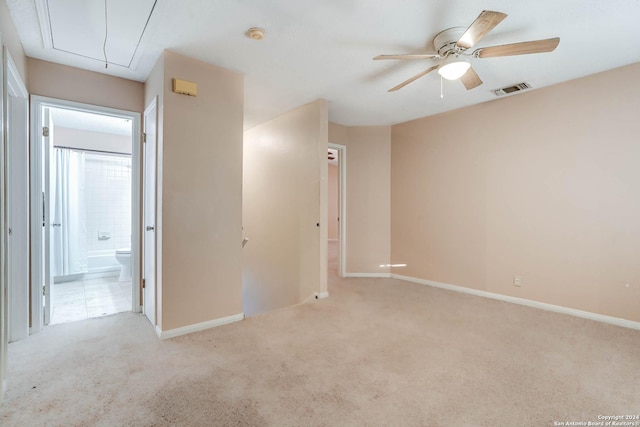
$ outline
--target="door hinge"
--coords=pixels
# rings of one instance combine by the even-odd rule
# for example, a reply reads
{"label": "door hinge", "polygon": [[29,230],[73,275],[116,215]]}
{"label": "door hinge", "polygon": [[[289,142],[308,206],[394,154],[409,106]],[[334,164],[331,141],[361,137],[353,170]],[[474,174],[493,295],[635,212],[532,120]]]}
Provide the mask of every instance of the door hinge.
{"label": "door hinge", "polygon": [[42,135],[45,137],[49,137],[49,127],[45,127],[47,126],[43,127],[43,130]]}
{"label": "door hinge", "polygon": [[43,296],[46,296],[46,285],[43,285],[42,289],[43,291]]}
{"label": "door hinge", "polygon": [[147,141],[147,137],[146,133],[142,133],[143,144],[144,143],[148,142]]}
{"label": "door hinge", "polygon": [[143,277],[142,282],[142,288],[144,289],[146,286],[146,281]]}

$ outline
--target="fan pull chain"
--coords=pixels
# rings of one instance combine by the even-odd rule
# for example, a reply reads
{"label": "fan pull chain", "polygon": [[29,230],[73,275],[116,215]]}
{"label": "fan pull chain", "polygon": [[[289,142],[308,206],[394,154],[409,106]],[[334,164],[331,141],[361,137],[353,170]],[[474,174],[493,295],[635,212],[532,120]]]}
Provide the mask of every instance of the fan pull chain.
{"label": "fan pull chain", "polygon": [[443,78],[444,77],[440,76],[441,83],[440,85],[441,91],[440,96],[442,100],[443,98]]}

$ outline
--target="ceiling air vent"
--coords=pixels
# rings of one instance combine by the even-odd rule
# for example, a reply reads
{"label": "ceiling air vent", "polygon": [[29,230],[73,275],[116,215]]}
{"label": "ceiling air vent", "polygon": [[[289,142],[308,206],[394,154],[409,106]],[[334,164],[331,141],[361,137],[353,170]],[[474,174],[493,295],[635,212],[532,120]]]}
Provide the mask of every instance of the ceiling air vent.
{"label": "ceiling air vent", "polygon": [[524,90],[530,89],[532,86],[526,82],[522,82],[517,84],[499,89],[492,91],[494,92],[496,96],[501,96],[510,94]]}

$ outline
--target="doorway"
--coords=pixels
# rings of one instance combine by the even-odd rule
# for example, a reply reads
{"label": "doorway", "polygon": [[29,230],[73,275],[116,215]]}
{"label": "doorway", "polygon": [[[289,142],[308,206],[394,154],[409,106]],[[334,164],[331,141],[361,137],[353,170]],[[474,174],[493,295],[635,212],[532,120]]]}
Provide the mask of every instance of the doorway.
{"label": "doorway", "polygon": [[328,150],[327,169],[328,167],[327,179],[328,239],[328,277],[345,277],[346,221],[346,146],[335,144],[328,144]]}
{"label": "doorway", "polygon": [[139,165],[140,115],[136,113],[48,98],[32,96],[31,180],[32,261],[32,294],[44,297],[31,299],[32,332],[36,332],[44,325],[79,320],[126,311],[140,312],[140,169]]}

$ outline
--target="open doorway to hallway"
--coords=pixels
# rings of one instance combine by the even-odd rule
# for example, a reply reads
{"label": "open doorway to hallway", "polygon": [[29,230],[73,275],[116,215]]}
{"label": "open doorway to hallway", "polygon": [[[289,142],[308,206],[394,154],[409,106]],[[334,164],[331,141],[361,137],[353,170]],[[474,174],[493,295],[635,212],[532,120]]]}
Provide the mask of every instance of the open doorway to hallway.
{"label": "open doorway to hallway", "polygon": [[345,251],[346,229],[345,225],[346,211],[346,147],[341,145],[329,144],[327,160],[327,165],[328,171],[327,175],[328,245],[328,277],[343,277],[345,264]]}
{"label": "open doorway to hallway", "polygon": [[327,205],[328,209],[328,272],[330,277],[338,276],[338,263],[339,241],[340,237],[339,228],[340,217],[339,212],[339,150],[330,148],[328,151],[328,159],[327,163],[328,171],[328,184],[327,188],[328,194],[328,201]]}

